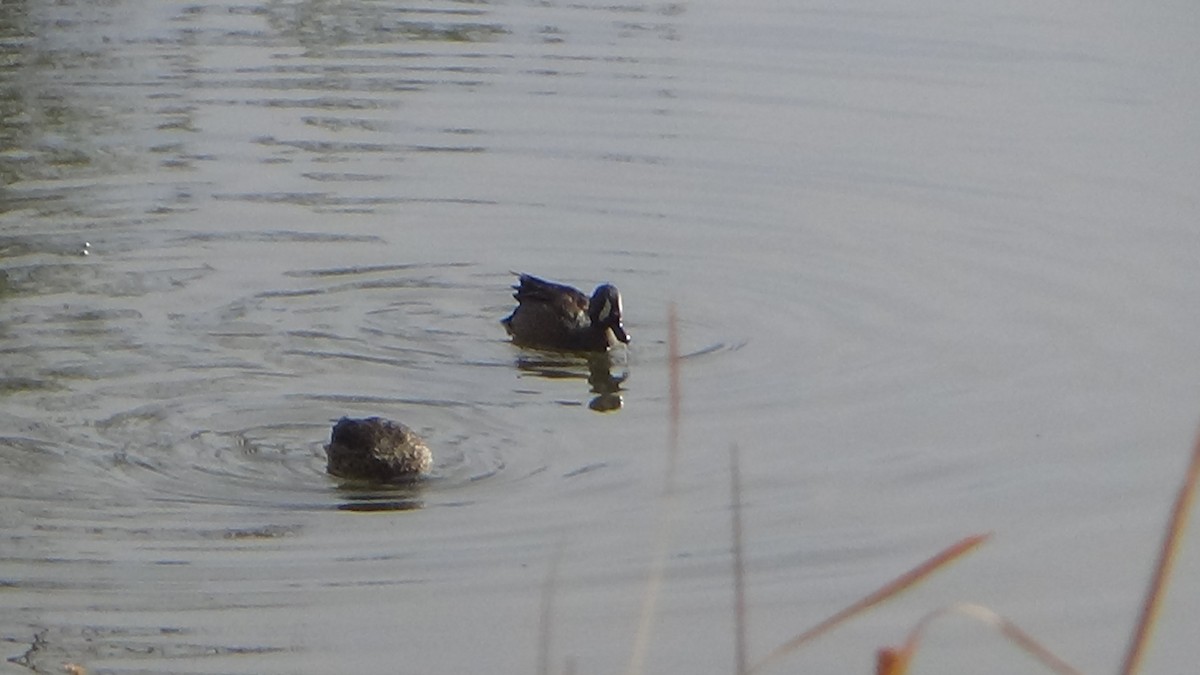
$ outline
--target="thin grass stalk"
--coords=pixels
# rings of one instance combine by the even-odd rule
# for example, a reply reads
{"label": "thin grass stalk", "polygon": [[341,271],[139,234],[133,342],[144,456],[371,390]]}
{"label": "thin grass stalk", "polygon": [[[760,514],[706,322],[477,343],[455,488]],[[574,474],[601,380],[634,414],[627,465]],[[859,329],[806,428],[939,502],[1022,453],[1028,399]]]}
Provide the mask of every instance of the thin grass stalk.
{"label": "thin grass stalk", "polygon": [[552,629],[554,610],[553,602],[557,592],[558,571],[565,547],[565,534],[559,541],[551,558],[550,565],[542,590],[540,614],[539,643],[537,670],[538,675],[550,675],[550,669],[552,638]]}
{"label": "thin grass stalk", "polygon": [[677,500],[675,496],[675,473],[677,464],[681,398],[680,381],[680,357],[677,321],[675,305],[670,303],[668,311],[669,428],[668,433],[668,460],[664,478],[664,506],[657,533],[655,551],[640,613],[639,623],[627,671],[628,675],[639,675],[643,673],[652,630],[652,623],[656,613],[664,577],[671,533],[677,516]]}
{"label": "thin grass stalk", "polygon": [[962,603],[932,611],[923,617],[914,628],[901,649],[881,649],[878,672],[890,675],[905,675],[923,636],[934,620],[951,613],[958,614],[984,623],[1000,632],[1003,636],[1058,675],[1083,675],[1080,671],[1064,661],[1011,621],[984,606],[968,603]]}
{"label": "thin grass stalk", "polygon": [[749,674],[758,672],[773,664],[792,651],[864,611],[892,598],[922,581],[932,573],[970,551],[988,539],[991,534],[983,534],[966,537],[874,592],[778,647],[748,670]]}
{"label": "thin grass stalk", "polygon": [[1143,655],[1159,613],[1161,603],[1187,522],[1200,476],[1200,434],[1194,444],[1190,462],[1185,479],[1178,492],[1160,548],[1157,564],[1138,618],[1121,671],[1121,675],[1134,675],[1139,670]]}
{"label": "thin grass stalk", "polygon": [[730,448],[730,469],[731,491],[733,573],[734,593],[735,645],[736,671],[737,675],[746,675],[749,671],[747,639],[747,606],[744,585],[745,578],[743,537],[741,484],[738,446],[734,443]]}

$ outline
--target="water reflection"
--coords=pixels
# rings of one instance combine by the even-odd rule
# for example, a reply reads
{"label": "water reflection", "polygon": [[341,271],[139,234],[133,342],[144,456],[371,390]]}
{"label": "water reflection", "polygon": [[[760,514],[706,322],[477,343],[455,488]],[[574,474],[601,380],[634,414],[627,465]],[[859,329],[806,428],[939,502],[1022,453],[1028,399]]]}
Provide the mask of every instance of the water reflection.
{"label": "water reflection", "polygon": [[270,4],[268,23],[281,34],[295,38],[302,45],[319,53],[326,48],[348,45],[417,41],[470,42],[488,41],[509,32],[502,24],[478,21],[490,11],[486,3],[480,2],[468,6],[446,7],[414,7],[372,3],[350,3],[328,0],[310,0],[293,4],[275,3]]}
{"label": "water reflection", "polygon": [[539,353],[535,355],[523,355],[516,360],[518,370],[548,379],[573,379],[586,380],[594,397],[589,400],[588,407],[596,412],[609,412],[619,410],[623,406],[622,385],[628,377],[628,370],[613,374],[614,364],[612,353],[573,355],[551,353]]}
{"label": "water reflection", "polygon": [[[7,2],[0,4],[0,184],[8,185],[23,180],[53,179],[105,170],[121,173],[132,168],[143,144],[132,137],[139,131],[138,114],[144,97],[130,94],[159,76],[160,59],[137,57],[114,47],[131,36],[117,35],[129,27],[122,14],[129,7],[66,2],[47,7],[51,3]],[[14,205],[8,199],[0,200],[0,209],[7,210]],[[97,82],[106,82],[115,88],[92,87]]]}
{"label": "water reflection", "polygon": [[377,512],[412,511],[424,508],[424,502],[420,497],[422,490],[419,483],[414,483],[403,488],[367,490],[360,483],[356,486],[345,482],[337,488],[342,500],[336,505],[335,510],[366,513]]}

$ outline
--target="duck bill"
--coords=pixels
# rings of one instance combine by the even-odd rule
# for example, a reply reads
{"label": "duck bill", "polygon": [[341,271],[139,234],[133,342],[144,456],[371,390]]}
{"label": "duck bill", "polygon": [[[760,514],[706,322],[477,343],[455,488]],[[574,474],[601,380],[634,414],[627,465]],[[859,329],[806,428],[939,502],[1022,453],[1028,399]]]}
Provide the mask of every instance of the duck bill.
{"label": "duck bill", "polygon": [[619,323],[615,323],[610,326],[611,331],[617,340],[622,343],[627,344],[631,341],[623,326]]}

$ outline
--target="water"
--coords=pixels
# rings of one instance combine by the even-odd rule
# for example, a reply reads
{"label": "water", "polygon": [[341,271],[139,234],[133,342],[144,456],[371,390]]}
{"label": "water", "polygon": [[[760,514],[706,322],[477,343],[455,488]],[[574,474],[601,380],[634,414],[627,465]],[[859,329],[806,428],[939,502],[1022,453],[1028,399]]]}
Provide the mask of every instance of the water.
{"label": "water", "polygon": [[[1120,657],[1200,412],[1197,157],[1196,9],[1184,2],[1150,7],[928,2],[908,7],[796,3],[310,2],[27,2],[0,7],[3,62],[0,126],[0,359],[0,644],[5,672],[54,672],[66,661],[109,673],[532,672],[545,646],[553,671],[620,672],[628,662],[663,519],[672,514],[665,582],[648,654],[648,672],[733,672],[727,452],[736,443],[742,458],[751,655],[757,657],[962,536],[991,530],[992,542],[932,582],[803,649],[772,672],[870,672],[875,647],[897,643],[926,611],[975,600],[1011,617],[1086,672],[1112,671]],[[622,288],[633,345],[605,370],[512,348],[497,321],[509,311],[513,269],[583,286],[611,280]],[[371,414],[402,420],[422,432],[436,452],[433,476],[417,488],[347,490],[324,474],[323,443],[338,416]],[[1013,672],[1029,662],[983,628],[951,620],[936,626],[918,665],[925,672]],[[1200,581],[1193,525],[1149,663],[1150,672],[1177,672],[1192,662]],[[671,302],[680,314],[683,407],[675,502],[663,500],[668,424],[666,317]],[[554,624],[547,639],[539,625],[547,595]]]}

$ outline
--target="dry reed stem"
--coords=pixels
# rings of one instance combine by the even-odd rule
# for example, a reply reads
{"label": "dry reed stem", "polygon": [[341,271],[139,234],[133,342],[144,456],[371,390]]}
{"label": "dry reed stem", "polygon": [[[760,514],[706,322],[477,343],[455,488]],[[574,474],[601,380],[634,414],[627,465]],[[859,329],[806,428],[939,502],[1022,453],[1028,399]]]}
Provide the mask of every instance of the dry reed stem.
{"label": "dry reed stem", "polygon": [[747,639],[747,607],[744,587],[745,573],[743,554],[743,530],[741,506],[741,486],[738,445],[734,444],[730,448],[730,463],[732,539],[735,635],[735,659],[737,675],[746,675],[749,670]]}
{"label": "dry reed stem", "polygon": [[1081,673],[1038,642],[1012,622],[984,606],[966,603],[962,603],[932,611],[921,619],[900,648],[882,648],[877,655],[877,675],[905,675],[925,630],[933,620],[953,612],[982,622],[998,630],[1001,634],[1058,675],[1081,675]]}
{"label": "dry reed stem", "polygon": [[876,651],[876,675],[906,675],[913,655],[915,651],[904,648],[897,649],[890,647],[884,647]]}
{"label": "dry reed stem", "polygon": [[552,645],[553,601],[557,590],[558,572],[565,547],[565,534],[556,545],[542,590],[540,614],[539,643],[537,670],[538,675],[550,675],[551,645]]}
{"label": "dry reed stem", "polygon": [[1197,484],[1200,479],[1200,434],[1194,444],[1191,458],[1185,479],[1178,492],[1160,548],[1157,563],[1120,673],[1124,675],[1134,675],[1139,669],[1144,650],[1148,642],[1159,612],[1163,595],[1177,554],[1180,540],[1186,527]]}
{"label": "dry reed stem", "polygon": [[792,651],[864,611],[890,599],[920,582],[937,570],[972,550],[989,538],[991,534],[981,534],[966,537],[874,592],[778,647],[749,669],[749,673],[757,672],[773,664]]}
{"label": "dry reed stem", "polygon": [[672,526],[676,518],[677,506],[675,495],[674,476],[677,463],[681,397],[680,384],[680,358],[677,321],[675,305],[671,303],[668,309],[668,357],[670,413],[669,418],[668,458],[664,481],[664,507],[659,525],[654,556],[641,609],[639,623],[627,671],[628,675],[640,675],[643,671],[651,633],[653,619],[656,613],[664,576]]}

